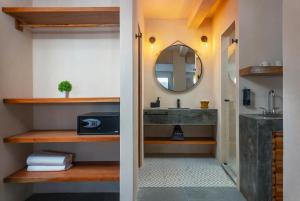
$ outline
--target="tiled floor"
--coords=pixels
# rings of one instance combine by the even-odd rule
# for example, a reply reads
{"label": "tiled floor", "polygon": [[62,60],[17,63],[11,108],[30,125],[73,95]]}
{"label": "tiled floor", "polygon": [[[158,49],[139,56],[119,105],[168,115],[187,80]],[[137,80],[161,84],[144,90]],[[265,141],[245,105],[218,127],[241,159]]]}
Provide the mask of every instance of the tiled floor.
{"label": "tiled floor", "polygon": [[146,158],[143,166],[140,171],[139,180],[139,186],[138,201],[215,201],[246,201],[236,188],[234,184],[217,161],[217,160],[209,158]]}
{"label": "tiled floor", "polygon": [[208,158],[146,158],[143,166],[140,171],[139,184],[140,187],[234,187],[234,184],[224,171],[222,167],[219,164],[216,159]]}

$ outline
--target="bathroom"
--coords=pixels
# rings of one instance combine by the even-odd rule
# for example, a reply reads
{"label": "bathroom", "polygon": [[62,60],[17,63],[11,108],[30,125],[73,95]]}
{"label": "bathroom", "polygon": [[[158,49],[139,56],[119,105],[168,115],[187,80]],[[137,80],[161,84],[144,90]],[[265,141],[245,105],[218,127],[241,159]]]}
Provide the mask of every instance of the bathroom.
{"label": "bathroom", "polygon": [[[280,0],[271,5],[264,2],[243,2],[239,4],[234,0],[222,1],[179,1],[173,4],[169,1],[142,1],[140,7],[144,8],[139,21],[140,36],[139,85],[139,104],[141,124],[139,130],[139,189],[138,200],[155,200],[155,195],[171,197],[175,200],[196,199],[192,195],[207,196],[207,200],[215,200],[219,198],[226,189],[237,200],[261,200],[260,195],[254,195],[245,190],[245,181],[246,176],[244,164],[240,165],[240,151],[247,153],[247,149],[239,149],[244,138],[240,140],[240,134],[244,135],[245,124],[244,120],[240,123],[240,115],[271,113],[270,121],[274,121],[275,126],[274,131],[282,131],[283,82],[282,77],[282,19],[281,12],[282,6]],[[180,56],[186,47],[190,48],[187,55],[192,51],[195,59],[192,78],[187,75],[191,72],[186,65],[186,71],[179,82],[187,82],[184,87],[180,87],[176,75],[177,60],[170,54],[175,48]],[[271,69],[281,69],[281,73],[268,73],[245,75],[239,70],[247,67]],[[215,195],[206,194],[210,189],[214,189]],[[262,18],[259,23],[255,23],[258,15]],[[209,102],[209,110],[202,105]],[[268,181],[268,189],[272,188],[272,182]],[[163,11],[167,7],[174,12],[168,12]],[[240,195],[236,189],[240,189],[244,195]],[[262,12],[259,7],[269,8]],[[173,63],[171,72],[168,64]],[[189,58],[185,57],[187,66]],[[226,194],[224,200],[228,199]]]}
{"label": "bathroom", "polygon": [[[0,201],[73,201],[77,200],[138,201],[216,201],[282,201],[284,196],[287,201],[297,200],[300,192],[296,187],[300,177],[298,169],[299,136],[298,132],[299,100],[298,79],[299,48],[299,27],[293,24],[300,8],[291,15],[287,10],[295,10],[290,1],[272,0],[89,0],[5,0],[0,2],[0,42],[0,115],[0,156],[1,160],[0,171]],[[63,171],[40,171],[35,172],[26,171],[29,165],[26,159],[36,152],[49,150],[55,152],[66,152],[75,156]],[[106,135],[94,135],[90,133],[83,135],[79,132],[80,118],[89,118],[86,114],[95,112],[115,112],[114,123],[120,129]],[[58,83],[65,80],[71,80],[73,88],[70,93],[59,93]],[[288,50],[287,45],[294,47],[293,52]]]}

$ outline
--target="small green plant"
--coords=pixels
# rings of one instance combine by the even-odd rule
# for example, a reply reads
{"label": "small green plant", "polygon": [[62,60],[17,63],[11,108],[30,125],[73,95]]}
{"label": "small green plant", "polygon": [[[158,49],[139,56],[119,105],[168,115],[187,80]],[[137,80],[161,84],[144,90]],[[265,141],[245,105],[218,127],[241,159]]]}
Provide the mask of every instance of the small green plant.
{"label": "small green plant", "polygon": [[58,86],[58,90],[61,92],[70,92],[72,89],[72,83],[71,85],[70,81],[66,81],[68,80],[60,82]]}

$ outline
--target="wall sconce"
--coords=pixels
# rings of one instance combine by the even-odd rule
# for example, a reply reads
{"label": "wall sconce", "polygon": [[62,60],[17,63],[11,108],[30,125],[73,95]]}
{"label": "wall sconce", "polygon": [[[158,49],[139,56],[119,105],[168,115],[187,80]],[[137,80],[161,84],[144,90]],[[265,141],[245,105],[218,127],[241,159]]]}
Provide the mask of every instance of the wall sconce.
{"label": "wall sconce", "polygon": [[203,42],[205,47],[208,47],[208,37],[204,35],[201,37],[201,42]]}
{"label": "wall sconce", "polygon": [[150,45],[151,43],[151,47],[153,50],[154,46],[155,41],[156,43],[156,38],[152,36],[149,38]]}

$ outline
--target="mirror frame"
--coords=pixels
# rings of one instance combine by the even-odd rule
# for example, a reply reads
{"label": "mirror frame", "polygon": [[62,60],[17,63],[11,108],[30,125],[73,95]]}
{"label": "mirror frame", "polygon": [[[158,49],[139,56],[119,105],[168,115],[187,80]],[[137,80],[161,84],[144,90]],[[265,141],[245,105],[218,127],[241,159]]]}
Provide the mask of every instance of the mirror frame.
{"label": "mirror frame", "polygon": [[[179,41],[175,41],[177,42],[173,43],[160,51],[155,61],[154,68],[154,77],[160,88],[161,88],[169,92],[174,93],[184,93],[188,92],[192,90],[197,86],[198,86],[202,78],[203,72],[203,63],[199,55],[198,56],[198,51],[197,51],[191,47]],[[184,46],[193,50],[195,54],[199,59],[201,66],[200,65],[201,74],[196,84],[195,84],[191,87],[185,90],[181,91],[177,91],[165,88],[158,80],[157,78],[156,65],[160,55],[161,55],[162,52],[169,48],[173,46],[177,46],[178,45]]]}

